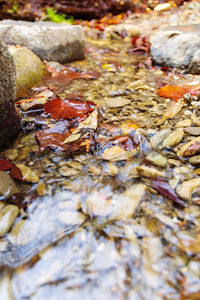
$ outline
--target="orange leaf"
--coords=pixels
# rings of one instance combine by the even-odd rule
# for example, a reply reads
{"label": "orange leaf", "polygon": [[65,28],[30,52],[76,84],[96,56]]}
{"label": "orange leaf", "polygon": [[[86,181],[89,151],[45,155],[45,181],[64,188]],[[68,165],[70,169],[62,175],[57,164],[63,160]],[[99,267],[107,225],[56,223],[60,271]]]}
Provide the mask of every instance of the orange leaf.
{"label": "orange leaf", "polygon": [[165,98],[170,98],[177,102],[179,98],[182,98],[184,94],[186,94],[188,92],[188,88],[184,87],[174,86],[169,85],[165,85],[165,86],[157,90],[158,95]]}
{"label": "orange leaf", "polygon": [[178,100],[178,99],[182,98],[184,94],[189,93],[193,96],[197,96],[200,91],[200,85],[182,86],[177,86],[165,85],[165,86],[157,90],[158,95],[162,97],[169,98],[170,98],[177,102]]}

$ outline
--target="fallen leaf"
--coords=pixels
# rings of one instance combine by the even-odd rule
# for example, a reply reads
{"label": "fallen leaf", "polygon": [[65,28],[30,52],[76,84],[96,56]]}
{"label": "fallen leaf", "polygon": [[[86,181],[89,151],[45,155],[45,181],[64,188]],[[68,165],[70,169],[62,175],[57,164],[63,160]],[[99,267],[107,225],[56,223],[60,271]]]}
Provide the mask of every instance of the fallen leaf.
{"label": "fallen leaf", "polygon": [[43,130],[36,132],[36,134],[35,135],[39,143],[40,147],[40,151],[42,151],[48,148],[50,148],[56,150],[67,150],[68,148],[64,142],[65,140],[70,134],[69,132],[63,133],[55,132],[49,133],[44,130]]}
{"label": "fallen leaf", "polygon": [[184,96],[184,94],[189,93],[193,96],[197,96],[200,91],[200,85],[188,85],[190,84],[183,86],[176,86],[166,85],[161,88],[157,90],[158,95],[165,98],[170,98],[177,102],[178,100]]}
{"label": "fallen leaf", "polygon": [[92,112],[95,106],[95,104],[90,101],[85,101],[84,103],[83,99],[77,98],[79,100],[73,99],[69,99],[67,98],[63,100],[60,98],[56,98],[54,99],[49,101],[44,104],[44,111],[48,114],[50,114],[51,118],[56,120],[69,118],[69,119],[77,117],[81,118],[85,118],[88,114],[88,113]]}
{"label": "fallen leaf", "polygon": [[16,166],[14,164],[10,170],[10,174],[12,178],[22,181],[24,181],[24,180],[21,170]]}
{"label": "fallen leaf", "polygon": [[174,190],[168,182],[160,178],[157,178],[152,181],[153,186],[159,193],[172,200],[176,203],[182,206],[185,206],[183,201],[179,199],[179,198]]}
{"label": "fallen leaf", "polygon": [[23,181],[23,177],[21,172],[20,170],[15,164],[11,163],[9,159],[5,158],[0,158],[0,171],[9,171],[10,175],[13,179],[17,179],[21,181]]}

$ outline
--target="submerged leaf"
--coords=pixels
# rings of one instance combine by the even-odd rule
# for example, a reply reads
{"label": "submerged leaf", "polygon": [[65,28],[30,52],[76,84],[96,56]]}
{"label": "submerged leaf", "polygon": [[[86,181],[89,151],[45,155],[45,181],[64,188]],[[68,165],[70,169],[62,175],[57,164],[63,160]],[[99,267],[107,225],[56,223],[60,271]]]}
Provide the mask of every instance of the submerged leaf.
{"label": "submerged leaf", "polygon": [[153,187],[160,193],[166,197],[167,197],[172,200],[178,204],[182,206],[185,206],[183,201],[179,199],[179,198],[174,190],[168,182],[160,178],[155,178],[157,179],[154,179],[152,183],[153,183]]}
{"label": "submerged leaf", "polygon": [[47,114],[50,114],[51,118],[55,119],[55,120],[79,117],[80,118],[87,116],[87,114],[93,111],[93,106],[94,108],[95,104],[89,101],[84,102],[83,99],[78,98],[77,100],[75,99],[67,99],[67,98],[63,100],[60,98],[56,98],[52,100],[51,100],[44,104],[44,109]]}

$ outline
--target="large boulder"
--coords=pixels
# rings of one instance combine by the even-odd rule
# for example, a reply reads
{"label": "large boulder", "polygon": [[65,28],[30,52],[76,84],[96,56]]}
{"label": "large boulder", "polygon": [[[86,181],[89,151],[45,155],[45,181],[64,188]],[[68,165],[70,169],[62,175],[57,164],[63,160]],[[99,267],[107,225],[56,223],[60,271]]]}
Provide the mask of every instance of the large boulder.
{"label": "large boulder", "polygon": [[24,46],[28,48],[38,55],[39,57],[48,61],[56,61],[61,63],[65,63],[76,60],[83,59],[84,57],[84,37],[83,30],[82,26],[77,25],[73,25],[59,24],[51,22],[31,22],[19,21],[5,20],[0,22],[0,36],[6,44],[15,45],[20,45]]}
{"label": "large boulder", "polygon": [[14,62],[12,57],[5,44],[4,44],[0,38],[0,150],[11,144],[16,137],[19,131],[20,127],[20,122],[14,106],[14,102],[16,93],[16,71]]}
{"label": "large boulder", "polygon": [[175,68],[185,70],[185,72],[193,74],[200,74],[200,25],[194,25],[172,26],[164,28],[156,32],[156,34],[151,37],[151,54],[154,64],[160,65],[162,66]]}
{"label": "large boulder", "polygon": [[24,97],[27,95],[26,91],[30,88],[39,83],[42,79],[46,73],[43,62],[41,61],[39,57],[30,50],[28,48],[19,46],[9,46],[8,48],[10,52],[12,55],[16,68],[16,74],[17,72],[16,80],[17,94],[17,98]]}

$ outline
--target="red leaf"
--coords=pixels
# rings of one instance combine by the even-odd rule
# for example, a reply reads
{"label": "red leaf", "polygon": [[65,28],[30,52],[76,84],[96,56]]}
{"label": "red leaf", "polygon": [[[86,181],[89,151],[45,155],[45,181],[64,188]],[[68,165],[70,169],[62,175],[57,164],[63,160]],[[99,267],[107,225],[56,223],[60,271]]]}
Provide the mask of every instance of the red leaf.
{"label": "red leaf", "polygon": [[8,170],[12,167],[12,163],[6,158],[0,158],[0,171],[6,171]]}
{"label": "red leaf", "polygon": [[168,182],[162,179],[158,178],[154,180],[153,181],[153,187],[160,193],[168,198],[172,200],[176,203],[182,206],[185,206],[184,202],[178,198],[178,197],[174,190]]}
{"label": "red leaf", "polygon": [[23,176],[19,168],[17,167],[13,164],[10,170],[10,174],[12,178],[22,181],[24,181],[23,178]]}
{"label": "red leaf", "polygon": [[[50,114],[52,118],[56,120],[63,119],[69,119],[73,118],[78,117],[82,118],[88,116],[86,115],[94,110],[91,106],[91,102],[76,100],[65,99],[63,100],[59,98],[56,98],[45,103],[44,106],[44,110],[45,112]],[[94,102],[93,105],[95,105]]]}
{"label": "red leaf", "polygon": [[15,164],[12,163],[8,160],[10,159],[4,158],[0,158],[0,171],[9,171],[10,176],[15,179],[17,179],[21,181],[23,181],[23,176],[19,168],[16,167]]}

